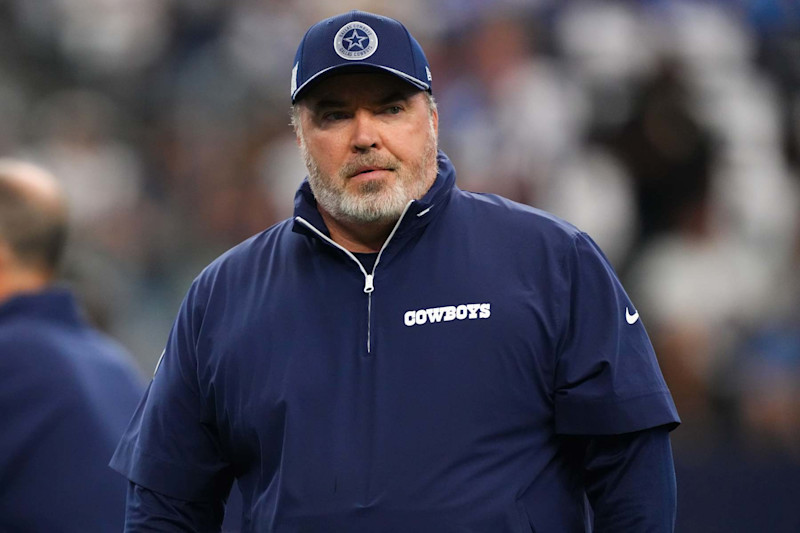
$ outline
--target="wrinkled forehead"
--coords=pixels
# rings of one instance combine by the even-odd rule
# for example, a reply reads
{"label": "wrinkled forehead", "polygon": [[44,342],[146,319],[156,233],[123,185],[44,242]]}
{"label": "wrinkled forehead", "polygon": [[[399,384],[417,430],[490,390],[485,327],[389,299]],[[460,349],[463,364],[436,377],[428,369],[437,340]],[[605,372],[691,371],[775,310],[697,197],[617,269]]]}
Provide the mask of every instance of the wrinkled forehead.
{"label": "wrinkled forehead", "polygon": [[338,102],[344,104],[352,104],[357,103],[374,104],[398,100],[406,100],[422,94],[421,90],[397,77],[389,74],[377,72],[361,72],[359,73],[342,73],[330,76],[320,81],[308,90],[299,103],[309,107],[315,107],[324,102]]}

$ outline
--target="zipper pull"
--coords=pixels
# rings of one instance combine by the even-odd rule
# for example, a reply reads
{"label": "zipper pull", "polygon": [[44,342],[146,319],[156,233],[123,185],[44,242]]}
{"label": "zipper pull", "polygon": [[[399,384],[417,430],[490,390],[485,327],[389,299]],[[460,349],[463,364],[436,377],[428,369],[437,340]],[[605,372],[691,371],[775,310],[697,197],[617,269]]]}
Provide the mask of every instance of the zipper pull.
{"label": "zipper pull", "polygon": [[368,294],[374,291],[373,276],[372,274],[366,274],[365,281],[364,292]]}

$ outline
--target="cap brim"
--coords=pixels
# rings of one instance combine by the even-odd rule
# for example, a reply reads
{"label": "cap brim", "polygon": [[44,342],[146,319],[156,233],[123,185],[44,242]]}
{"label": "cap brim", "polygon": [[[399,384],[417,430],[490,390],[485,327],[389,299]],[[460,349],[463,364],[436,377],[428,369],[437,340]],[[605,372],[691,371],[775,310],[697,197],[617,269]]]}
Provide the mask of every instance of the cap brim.
{"label": "cap brim", "polygon": [[317,73],[297,88],[291,96],[292,103],[294,103],[301,97],[303,92],[307,91],[312,85],[317,83],[330,76],[341,73],[350,73],[371,72],[380,71],[392,74],[423,91],[430,91],[431,87],[430,84],[399,71],[385,66],[368,63],[360,63],[356,64],[343,64],[332,66]]}

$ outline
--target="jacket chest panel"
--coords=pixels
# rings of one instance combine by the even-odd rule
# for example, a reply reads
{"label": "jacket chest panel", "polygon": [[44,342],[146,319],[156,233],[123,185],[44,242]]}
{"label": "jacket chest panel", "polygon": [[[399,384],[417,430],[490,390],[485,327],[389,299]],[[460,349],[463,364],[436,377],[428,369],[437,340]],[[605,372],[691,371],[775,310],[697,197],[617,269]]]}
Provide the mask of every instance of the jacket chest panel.
{"label": "jacket chest panel", "polygon": [[[461,471],[442,472],[448,463],[432,462],[443,456],[457,457],[466,452],[489,456],[510,445],[524,451],[533,445],[525,440],[536,428],[551,422],[549,412],[551,373],[547,356],[549,339],[541,314],[526,291],[485,280],[452,281],[427,284],[390,284],[389,279],[378,279],[372,296],[359,291],[355,280],[285,306],[293,290],[272,290],[255,311],[230,318],[224,342],[215,345],[211,358],[217,360],[219,376],[237,377],[239,383],[227,382],[219,397],[226,406],[217,412],[237,414],[228,424],[238,444],[237,456],[266,458],[263,475],[268,477],[280,468],[308,474],[287,477],[299,485],[282,489],[299,493],[325,491],[334,483],[341,498],[362,494],[371,476],[379,475],[389,487],[403,487],[409,494],[433,486],[431,476],[468,475]],[[368,355],[363,345],[371,305],[374,351]]]}

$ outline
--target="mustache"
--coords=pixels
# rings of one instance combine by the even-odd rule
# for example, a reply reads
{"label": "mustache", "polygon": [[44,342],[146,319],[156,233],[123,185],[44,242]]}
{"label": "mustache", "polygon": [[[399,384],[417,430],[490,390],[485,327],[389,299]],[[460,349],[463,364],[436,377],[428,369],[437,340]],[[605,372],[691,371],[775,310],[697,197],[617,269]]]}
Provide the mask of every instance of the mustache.
{"label": "mustache", "polygon": [[344,165],[340,170],[340,175],[344,177],[349,177],[355,175],[362,167],[377,167],[389,170],[396,170],[399,166],[399,162],[394,158],[377,154],[366,154],[360,156]]}

